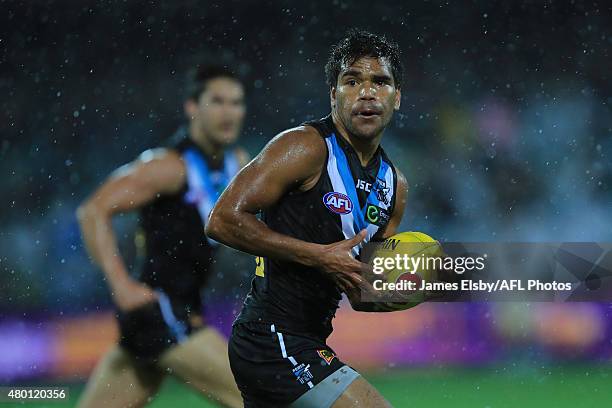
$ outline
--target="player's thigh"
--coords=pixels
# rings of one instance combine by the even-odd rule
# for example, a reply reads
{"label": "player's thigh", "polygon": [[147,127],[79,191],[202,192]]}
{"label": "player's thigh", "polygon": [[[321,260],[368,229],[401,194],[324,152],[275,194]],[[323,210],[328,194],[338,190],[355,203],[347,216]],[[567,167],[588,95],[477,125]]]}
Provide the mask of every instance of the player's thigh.
{"label": "player's thigh", "polygon": [[367,408],[392,407],[377,390],[362,377],[358,377],[352,382],[335,402],[332,406],[332,408]]}
{"label": "player's thigh", "polygon": [[163,379],[163,373],[149,366],[145,367],[137,364],[131,355],[118,346],[115,346],[103,356],[95,368],[77,405],[80,408],[95,408],[99,407],[120,408],[128,407],[133,408],[144,406],[157,391]]}
{"label": "player's thigh", "polygon": [[213,392],[220,390],[229,390],[237,395],[239,393],[230,369],[227,348],[227,343],[224,337],[215,329],[208,327],[199,330],[191,335],[188,339],[164,352],[160,358],[160,366],[169,372],[179,377],[191,385],[204,391]]}

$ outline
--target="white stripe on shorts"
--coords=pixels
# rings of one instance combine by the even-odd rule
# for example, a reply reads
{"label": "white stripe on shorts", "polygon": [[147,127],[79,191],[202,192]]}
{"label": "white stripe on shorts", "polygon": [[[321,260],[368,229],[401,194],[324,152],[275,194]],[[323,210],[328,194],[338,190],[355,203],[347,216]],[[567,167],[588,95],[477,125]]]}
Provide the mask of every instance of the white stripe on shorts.
{"label": "white stripe on shorts", "polygon": [[[281,332],[277,332],[274,324],[272,324],[271,327],[271,332],[276,333],[278,337],[283,358],[287,358],[292,364],[295,368],[298,364],[294,357],[292,356],[288,356],[287,354],[283,336]],[[314,387],[313,383],[310,381],[306,384],[310,387],[308,388],[312,388]]]}

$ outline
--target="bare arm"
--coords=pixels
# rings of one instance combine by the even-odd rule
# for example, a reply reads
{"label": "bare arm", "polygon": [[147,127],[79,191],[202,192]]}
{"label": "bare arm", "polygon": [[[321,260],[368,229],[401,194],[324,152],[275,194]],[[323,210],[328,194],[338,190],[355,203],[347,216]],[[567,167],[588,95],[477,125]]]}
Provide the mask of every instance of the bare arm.
{"label": "bare arm", "polygon": [[353,238],[329,245],[322,245],[304,241],[273,231],[255,217],[259,211],[269,208],[281,199],[283,195],[293,190],[305,191],[314,186],[322,172],[326,155],[326,144],[312,127],[299,127],[280,134],[271,141],[254,160],[241,170],[221,196],[215,206],[207,223],[206,232],[208,236],[227,245],[248,253],[302,264],[320,269],[333,275],[343,275],[350,281],[356,283],[363,281],[358,274],[366,265],[354,259],[350,254],[351,248],[363,240],[364,234],[360,233]]}
{"label": "bare arm", "polygon": [[185,171],[183,161],[177,153],[164,150],[146,151],[135,161],[116,170],[77,210],[77,215],[86,248],[93,261],[101,268],[107,279],[119,308],[128,309],[136,306],[152,296],[145,286],[131,280],[128,274],[123,260],[119,253],[111,221],[113,214],[134,210],[153,200],[160,195],[176,192],[182,187],[185,179]]}

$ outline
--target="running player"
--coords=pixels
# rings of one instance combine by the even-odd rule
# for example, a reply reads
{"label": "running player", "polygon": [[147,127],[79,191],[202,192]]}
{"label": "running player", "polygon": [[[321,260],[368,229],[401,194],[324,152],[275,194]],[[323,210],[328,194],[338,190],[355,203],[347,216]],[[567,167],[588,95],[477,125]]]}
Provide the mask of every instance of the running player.
{"label": "running player", "polygon": [[379,143],[395,109],[399,109],[402,68],[398,46],[384,37],[361,31],[351,31],[332,50],[326,68],[331,104],[331,115],[280,133],[263,150],[231,183],[217,202],[207,226],[209,236],[237,249],[258,255],[255,276],[241,313],[235,322],[229,344],[230,365],[247,407],[291,406],[296,407],[381,407],[389,405],[380,394],[354,370],[341,361],[325,342],[332,330],[332,320],[344,290],[356,310],[372,310],[359,300],[358,289],[363,286],[361,275],[370,269],[355,258],[364,242],[393,235],[403,215],[407,185],[404,177],[391,163]]}
{"label": "running player", "polygon": [[[120,335],[119,344],[105,354],[94,371],[79,403],[79,407],[137,407],[145,405],[156,393],[166,373],[172,373],[211,399],[225,406],[234,407],[242,406],[240,394],[232,377],[228,361],[226,341],[217,331],[202,321],[200,290],[206,281],[217,244],[204,236],[204,226],[215,201],[232,178],[248,160],[243,150],[229,147],[238,137],[245,113],[243,85],[232,72],[222,67],[206,66],[197,69],[192,77],[188,97],[183,106],[190,125],[179,129],[168,147],[146,151],[134,162],[120,168],[79,208],[78,215],[84,241],[90,255],[104,273],[116,304]],[[110,220],[115,213],[140,210],[141,244],[144,248],[144,260],[138,279],[131,278],[119,253]]]}

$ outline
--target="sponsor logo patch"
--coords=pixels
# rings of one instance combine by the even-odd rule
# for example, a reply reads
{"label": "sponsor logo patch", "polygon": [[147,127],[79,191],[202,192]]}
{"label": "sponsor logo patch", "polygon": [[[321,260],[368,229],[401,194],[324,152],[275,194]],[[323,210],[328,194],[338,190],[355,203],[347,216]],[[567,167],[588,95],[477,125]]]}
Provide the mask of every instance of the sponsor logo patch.
{"label": "sponsor logo patch", "polygon": [[296,377],[300,384],[304,384],[313,379],[313,374],[309,371],[310,365],[306,365],[305,363],[301,363],[292,370],[293,373]]}
{"label": "sponsor logo patch", "polygon": [[377,199],[387,205],[389,205],[390,201],[388,194],[390,192],[390,188],[386,186],[386,181],[383,179],[377,177],[376,183],[373,187],[373,188],[377,195]]}
{"label": "sponsor logo patch", "polygon": [[353,207],[353,203],[349,197],[341,193],[337,192],[327,192],[323,198],[323,202],[328,209],[333,212],[339,214],[348,214],[352,211]]}
{"label": "sponsor logo patch", "polygon": [[329,365],[333,360],[336,357],[334,353],[333,353],[329,350],[324,349],[322,350],[317,350],[318,355]]}
{"label": "sponsor logo patch", "polygon": [[370,192],[372,187],[372,184],[360,179],[357,180],[356,188],[359,189],[363,190],[367,192]]}
{"label": "sponsor logo patch", "polygon": [[389,216],[386,210],[372,204],[368,204],[366,211],[366,218],[369,223],[379,226],[384,226],[389,220]]}

